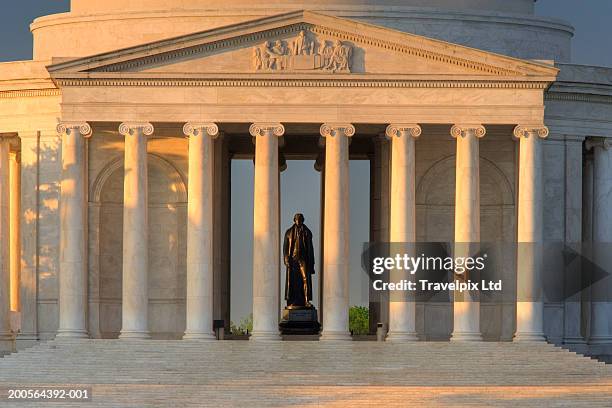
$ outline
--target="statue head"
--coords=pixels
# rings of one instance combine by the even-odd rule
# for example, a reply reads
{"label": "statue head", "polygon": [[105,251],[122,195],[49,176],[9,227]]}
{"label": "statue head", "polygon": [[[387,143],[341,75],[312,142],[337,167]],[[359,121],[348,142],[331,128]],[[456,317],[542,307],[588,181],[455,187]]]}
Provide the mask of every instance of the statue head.
{"label": "statue head", "polygon": [[299,213],[296,213],[294,216],[294,223],[297,225],[302,225],[304,222],[304,218],[303,214]]}

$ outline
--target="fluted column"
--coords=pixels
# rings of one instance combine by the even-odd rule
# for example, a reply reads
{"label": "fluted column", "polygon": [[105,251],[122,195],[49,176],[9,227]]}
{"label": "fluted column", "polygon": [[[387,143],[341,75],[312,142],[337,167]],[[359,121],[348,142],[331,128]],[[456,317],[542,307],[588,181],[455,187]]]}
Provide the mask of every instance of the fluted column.
{"label": "fluted column", "polygon": [[548,136],[548,128],[541,126],[517,126],[514,131],[515,138],[519,139],[519,176],[517,242],[517,325],[514,341],[545,341],[543,326],[543,320],[544,306],[542,296],[541,277],[543,229],[543,185],[542,144],[540,139]]}
{"label": "fluted column", "polygon": [[[587,148],[593,150],[593,222],[592,227],[593,253],[594,263],[601,268],[608,274],[612,273],[612,139],[592,138],[587,141]],[[590,350],[595,354],[600,354],[600,347],[602,352],[609,352],[612,342],[612,278],[608,276],[594,283],[591,288],[591,331],[588,343],[596,347]]]}
{"label": "fluted column", "polygon": [[[415,139],[421,135],[421,127],[415,124],[390,124],[385,131],[391,142],[391,183],[390,206],[389,240],[392,244],[393,253],[405,253],[415,256],[416,228],[415,160]],[[414,341],[418,340],[416,332],[416,305],[413,291],[401,291],[391,294],[389,306],[389,330],[387,341],[399,342]],[[412,276],[405,270],[394,270],[390,274],[390,282],[397,282],[404,279],[409,280]]]}
{"label": "fluted column", "polygon": [[87,270],[85,225],[87,204],[86,194],[84,137],[90,137],[91,129],[87,123],[81,122],[71,123],[67,122],[58,124],[57,130],[62,142],[62,159],[60,205],[60,261],[59,284],[59,326],[56,337],[87,338]]}
{"label": "fluted column", "polygon": [[153,135],[154,127],[149,123],[122,123],[119,128],[119,133],[125,137],[124,190],[123,235],[123,277],[122,300],[122,329],[119,337],[123,339],[136,338],[150,338],[148,327],[148,185],[147,162],[147,136]]}
{"label": "fluted column", "polygon": [[279,138],[283,135],[285,130],[283,125],[279,123],[255,123],[250,126],[249,132],[255,139],[254,213],[253,279],[253,332],[250,339],[258,341],[271,341],[280,340],[278,327],[280,310],[280,263],[279,186],[279,165],[278,156]]}
{"label": "fluted column", "polygon": [[187,285],[186,308],[186,329],[183,339],[190,340],[216,340],[213,331],[213,223],[213,140],[219,133],[217,124],[211,123],[186,123],[183,129],[184,133],[189,137],[189,173],[188,198],[187,253]]}
{"label": "fluted column", "polygon": [[21,194],[20,171],[20,152],[16,151],[10,153],[10,248],[10,294],[11,310],[16,312],[20,311],[20,270],[21,266],[20,211]]}
{"label": "fluted column", "polygon": [[[480,211],[479,138],[485,137],[486,129],[480,125],[454,125],[451,130],[451,134],[456,140],[456,181],[455,204],[455,234],[454,257],[476,256],[480,240]],[[466,291],[462,292],[456,291],[454,295],[454,326],[451,341],[482,341],[480,330],[480,307],[479,296],[478,292]],[[465,281],[469,280],[469,273],[465,272],[461,274],[453,274],[456,280]]]}
{"label": "fluted column", "polygon": [[10,242],[9,236],[10,232],[9,223],[10,214],[9,207],[9,196],[10,192],[9,183],[9,139],[0,135],[0,355],[6,352],[14,351],[14,337],[11,331],[10,322]]}
{"label": "fluted column", "polygon": [[350,340],[348,312],[349,313],[349,214],[349,137],[353,136],[355,132],[354,126],[350,124],[323,124],[320,129],[321,136],[325,138],[325,158],[324,251],[323,259],[325,275],[323,286],[323,300],[325,311],[323,318],[323,329],[321,340]]}

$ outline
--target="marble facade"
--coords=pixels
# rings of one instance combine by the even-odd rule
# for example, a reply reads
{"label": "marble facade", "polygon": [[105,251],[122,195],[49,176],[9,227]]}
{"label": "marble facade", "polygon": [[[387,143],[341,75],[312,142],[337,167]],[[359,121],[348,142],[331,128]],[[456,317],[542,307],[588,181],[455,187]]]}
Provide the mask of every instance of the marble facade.
{"label": "marble facade", "polygon": [[[229,247],[227,202],[228,167],[232,156],[255,157],[253,340],[278,340],[279,282],[279,155],[319,158],[324,170],[323,329],[321,340],[348,340],[348,162],[354,157],[372,160],[372,240],[539,242],[543,239],[568,243],[610,242],[609,176],[612,105],[612,70],[567,65],[571,27],[531,17],[528,2],[491,2],[496,16],[472,14],[470,18],[506,40],[525,35],[500,23],[526,13],[521,25],[539,27],[544,42],[517,50],[482,36],[462,47],[475,27],[467,24],[463,37],[434,24],[417,28],[418,12],[398,7],[404,26],[369,4],[364,18],[351,19],[352,7],[341,5],[342,18],[329,15],[324,5],[312,5],[318,11],[293,11],[283,8],[256,18],[196,15],[206,31],[190,22],[169,28],[174,14],[159,29],[168,35],[159,38],[139,28],[148,17],[133,11],[134,35],[116,41],[106,39],[85,50],[75,41],[70,59],[49,40],[59,35],[71,39],[93,28],[115,31],[109,19],[80,28],[84,0],[73,2],[73,14],[58,17],[61,24],[51,25],[49,16],[34,22],[35,60],[0,65],[0,178],[7,181],[19,160],[20,190],[0,189],[0,235],[8,238],[12,227],[20,240],[0,239],[0,347],[24,346],[57,336],[79,337],[212,339],[212,320],[229,320]],[[570,344],[588,352],[589,340],[605,353],[612,343],[609,304],[593,304],[582,298],[563,303],[529,302],[496,306],[480,305],[478,299],[453,305],[393,302],[384,310],[372,310],[373,319],[389,324],[389,341],[411,341],[420,339],[549,341]],[[529,283],[537,270],[537,257],[521,254],[507,261],[505,272]],[[299,153],[288,141],[322,139]],[[19,334],[10,323],[11,310],[19,315]]]}

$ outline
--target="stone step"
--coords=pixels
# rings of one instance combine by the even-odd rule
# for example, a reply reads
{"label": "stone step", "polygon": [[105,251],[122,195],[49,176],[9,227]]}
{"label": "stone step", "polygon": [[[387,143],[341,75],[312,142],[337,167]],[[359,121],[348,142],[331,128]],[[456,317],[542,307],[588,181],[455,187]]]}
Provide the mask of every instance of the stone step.
{"label": "stone step", "polygon": [[[265,344],[242,341],[228,341],[205,343],[158,340],[66,340],[62,339],[39,344],[0,359],[0,385],[41,386],[76,384],[92,386],[94,398],[86,407],[137,406],[247,406],[323,405],[333,403],[339,406],[371,406],[374,401],[385,406],[435,405],[506,406],[530,406],[547,405],[577,407],[612,406],[612,367],[561,348],[546,344],[417,342],[408,344],[365,342],[330,343],[307,341],[280,342]],[[47,406],[33,403],[26,406]]]}

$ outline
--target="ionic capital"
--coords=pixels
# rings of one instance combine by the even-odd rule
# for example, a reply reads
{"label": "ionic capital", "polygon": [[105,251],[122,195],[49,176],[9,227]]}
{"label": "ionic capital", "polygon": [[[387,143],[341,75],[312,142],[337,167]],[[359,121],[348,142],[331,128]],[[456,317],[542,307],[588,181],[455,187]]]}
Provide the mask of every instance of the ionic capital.
{"label": "ionic capital", "polygon": [[56,127],[56,131],[60,136],[69,135],[74,133],[79,134],[86,138],[90,137],[92,133],[91,126],[86,122],[60,122]]}
{"label": "ionic capital", "polygon": [[254,137],[268,135],[274,135],[278,137],[284,136],[285,130],[284,126],[280,123],[253,123],[249,128],[249,133]]}
{"label": "ionic capital", "polygon": [[421,135],[422,131],[421,127],[417,124],[391,124],[387,126],[385,134],[388,139],[398,138],[408,136],[415,138],[417,138]]}
{"label": "ionic capital", "polygon": [[594,148],[601,148],[605,150],[609,150],[612,146],[612,139],[608,138],[598,137],[592,137],[587,139],[585,143],[585,147],[587,150],[591,150]]}
{"label": "ionic capital", "polygon": [[149,136],[153,134],[154,128],[152,124],[147,122],[122,122],[119,127],[119,133],[124,136],[139,134],[136,132],[141,132],[141,134],[145,136]]}
{"label": "ionic capital", "polygon": [[186,136],[193,137],[206,135],[215,138],[219,135],[219,129],[216,123],[209,122],[202,123],[186,123],[183,127],[183,132]]}
{"label": "ionic capital", "polygon": [[332,137],[341,136],[352,137],[355,133],[355,127],[351,124],[347,124],[325,123],[320,126],[320,133],[322,137]]}
{"label": "ionic capital", "polygon": [[479,124],[454,124],[451,129],[451,136],[454,138],[462,137],[462,138],[466,137],[470,135],[477,136],[475,137],[480,138],[485,137],[486,131],[485,127]]}
{"label": "ionic capital", "polygon": [[541,125],[530,126],[524,125],[519,125],[515,127],[513,134],[516,139],[525,138],[536,136],[540,138],[544,138],[548,137],[549,133],[548,127]]}

